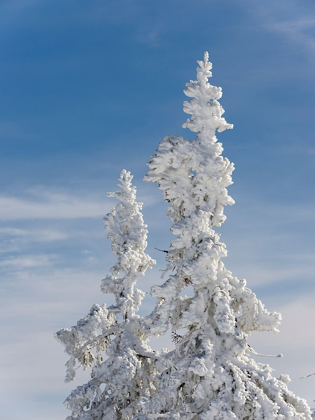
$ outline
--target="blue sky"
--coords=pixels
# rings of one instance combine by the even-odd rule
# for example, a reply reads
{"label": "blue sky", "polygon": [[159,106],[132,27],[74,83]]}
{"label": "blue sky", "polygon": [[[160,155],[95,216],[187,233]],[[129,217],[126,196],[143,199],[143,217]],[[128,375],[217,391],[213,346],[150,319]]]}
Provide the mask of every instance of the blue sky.
{"label": "blue sky", "polygon": [[[227,121],[234,124],[234,129],[217,135],[225,148],[224,155],[235,163],[234,185],[228,190],[237,203],[227,210],[228,219],[220,231],[230,253],[225,263],[238,277],[244,278],[270,309],[282,312],[284,321],[279,335],[258,334],[250,340],[259,353],[284,353],[284,359],[269,360],[278,372],[289,373],[292,379],[291,388],[311,403],[315,396],[314,377],[301,381],[299,377],[315,371],[314,349],[315,247],[314,185],[315,133],[315,5],[313,1],[297,0],[253,2],[248,0],[194,1],[178,0],[153,2],[132,0],[98,1],[3,0],[0,4],[0,176],[0,222],[1,328],[0,351],[2,355],[0,393],[6,420],[62,420],[67,414],[61,403],[75,384],[65,385],[63,381],[66,358],[61,347],[52,337],[54,331],[73,324],[88,311],[93,303],[107,301],[99,289],[100,281],[114,262],[101,219],[114,204],[104,193],[115,190],[120,170],[124,168],[133,172],[139,200],[144,202],[144,216],[149,228],[149,252],[160,264],[139,285],[146,290],[159,281],[159,268],[163,268],[163,256],[153,248],[166,248],[171,238],[162,195],[156,186],[142,183],[147,162],[164,136],[174,134],[192,138],[192,133],[180,128],[186,117],[182,110],[184,84],[195,77],[196,62],[208,49],[213,65],[212,83],[223,87],[222,103]],[[147,298],[144,310],[148,312],[152,302]],[[168,342],[163,338],[157,346]]]}

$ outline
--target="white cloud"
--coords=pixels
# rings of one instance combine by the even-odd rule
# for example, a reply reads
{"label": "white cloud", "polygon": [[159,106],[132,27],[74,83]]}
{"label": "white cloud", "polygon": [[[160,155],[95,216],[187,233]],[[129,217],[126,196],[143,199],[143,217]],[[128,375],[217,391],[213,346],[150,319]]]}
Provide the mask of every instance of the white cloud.
{"label": "white cloud", "polygon": [[90,218],[101,217],[105,215],[111,206],[103,201],[95,200],[89,197],[68,195],[69,194],[59,194],[47,192],[32,194],[27,198],[4,196],[0,196],[0,220],[4,221],[8,220],[39,219],[63,219]]}
{"label": "white cloud", "polygon": [[228,256],[225,260],[226,266],[238,277],[247,279],[249,287],[269,285],[295,279],[298,281],[311,282],[315,268],[315,250],[313,238],[315,231],[313,205],[312,201],[304,205],[274,205],[241,197],[237,201],[240,206],[230,210],[226,225],[221,228],[221,240],[227,244]]}
{"label": "white cloud", "polygon": [[[62,401],[74,387],[87,381],[80,372],[77,381],[69,384],[63,384],[65,371],[64,366],[67,359],[62,347],[53,338],[53,333],[60,328],[72,325],[81,317],[86,314],[94,302],[103,303],[108,297],[100,292],[99,286],[103,273],[54,269],[46,275],[21,273],[18,278],[20,284],[27,284],[27,289],[33,293],[26,298],[20,295],[17,300],[15,292],[6,300],[0,309],[2,313],[0,319],[5,322],[2,328],[5,338],[0,345],[0,349],[4,363],[1,367],[1,376],[5,385],[0,386],[0,395],[7,401],[13,401],[17,393],[23,396],[27,404],[22,404],[25,414],[24,419],[41,420],[44,416],[36,402],[41,399],[46,399],[45,407],[49,406],[51,419],[60,420],[66,417],[66,411],[62,407]],[[313,377],[300,382],[300,377],[315,370],[313,354],[315,341],[313,330],[314,309],[312,300],[304,294],[298,301],[274,308],[283,313],[283,321],[280,335],[264,333],[251,336],[250,342],[258,352],[273,354],[283,352],[284,359],[259,359],[259,361],[269,363],[283,373],[289,373],[293,381],[290,387],[299,395],[307,398],[311,402],[313,398],[312,391]],[[151,339],[155,349],[170,345],[170,337]],[[140,288],[147,282],[160,283],[156,272],[141,280]],[[19,418],[21,414],[20,408],[14,408],[15,418]],[[154,303],[152,298],[151,309]]]}
{"label": "white cloud", "polygon": [[140,44],[148,45],[153,48],[161,46],[160,45],[160,30],[157,28],[153,28],[146,32],[146,31],[139,33],[138,34],[136,38],[137,42],[142,43]]}
{"label": "white cloud", "polygon": [[48,242],[58,240],[62,240],[68,238],[70,234],[56,230],[42,229],[44,230],[36,229],[32,230],[7,227],[3,228],[0,228],[0,237],[6,237],[23,238],[29,240],[27,241]]}
{"label": "white cloud", "polygon": [[20,257],[11,257],[7,259],[0,261],[0,268],[9,269],[13,269],[15,272],[23,268],[27,268],[44,267],[48,266],[52,264],[55,256],[49,255],[36,255],[38,256],[31,255],[29,256],[25,255]]}
{"label": "white cloud", "polygon": [[[53,338],[53,332],[63,327],[69,327],[86,314],[94,302],[102,303],[109,298],[100,292],[100,283],[109,268],[92,265],[86,271],[58,267],[59,258],[46,251],[46,255],[29,255],[29,251],[15,259],[11,258],[0,264],[0,268],[14,272],[11,281],[4,285],[7,298],[0,308],[3,336],[0,351],[5,362],[1,368],[1,376],[4,380],[0,395],[6,401],[14,402],[16,393],[23,396],[23,415],[26,420],[62,420],[68,414],[62,407],[62,401],[75,386],[85,383],[81,376],[75,383],[64,384],[64,364],[67,359],[62,347]],[[234,260],[238,271],[248,276],[249,285],[283,280],[289,276],[309,277],[315,269],[310,248],[307,255],[301,246],[297,252],[296,259],[302,258],[300,267],[292,267],[297,261],[288,256],[291,264],[280,268],[282,262],[273,267],[261,261],[274,251],[270,246],[278,236],[280,242],[285,240],[276,232],[272,233],[275,226],[286,223],[290,226],[300,219],[311,221],[313,216],[308,208],[290,208],[279,206],[266,207],[265,203],[253,203],[252,199],[245,203],[246,211],[237,226],[239,230],[234,234],[235,250],[243,248]],[[304,305],[305,294],[299,294],[297,303],[280,307],[281,302],[273,302],[274,309],[283,312],[284,318],[280,336],[264,334],[252,339],[251,344],[261,353],[284,353],[284,358],[273,361],[269,359],[260,361],[274,364],[284,373],[289,373],[294,381],[291,387],[298,394],[312,400],[311,381],[315,378],[299,381],[299,377],[315,371],[313,363],[314,339],[310,330],[311,320],[315,313],[309,304]],[[104,203],[86,199],[84,195],[68,195],[34,190],[24,199],[16,198],[20,207],[10,219],[26,218],[24,228],[6,227],[0,229],[0,236],[19,239],[31,237],[41,243],[43,253],[50,242],[66,234],[54,229],[56,222],[45,221],[46,230],[30,228],[27,224],[31,218],[58,218],[68,219],[80,217],[102,217],[116,202],[108,198],[106,210]],[[147,292],[152,284],[161,284],[157,267],[139,282],[139,287]],[[94,256],[94,241],[83,243],[78,252],[80,261]],[[169,336],[151,340],[155,349],[170,345]],[[149,313],[154,304],[154,299],[146,296],[143,307],[143,314]],[[11,420],[21,417],[21,409],[15,406]],[[34,213],[25,217],[25,209],[28,205]],[[4,213],[0,206],[0,217],[8,217],[9,209]],[[252,229],[254,217],[256,221],[255,239]],[[167,230],[167,216],[161,216]],[[296,332],[297,343],[292,338],[292,331]],[[83,236],[92,235],[93,231],[87,230]],[[50,412],[48,417],[44,414],[43,407]],[[153,219],[152,211],[148,211],[148,218]],[[297,353],[304,354],[303,360],[297,357]],[[256,240],[260,245],[255,248],[252,243]],[[160,219],[156,217],[156,223],[161,224]],[[294,236],[295,232],[291,229],[289,233]],[[261,258],[256,265],[257,255]],[[39,400],[46,401],[41,406]]]}
{"label": "white cloud", "polygon": [[315,310],[313,302],[313,298],[305,294],[298,299],[283,306],[279,306],[274,309],[282,313],[282,321],[279,334],[267,333],[257,333],[252,335],[249,341],[256,351],[263,353],[272,354],[284,353],[283,359],[269,359],[259,358],[258,361],[269,364],[276,370],[276,374],[284,373],[288,373],[292,380],[289,388],[299,396],[307,399],[310,404],[315,398],[314,387],[314,378],[309,378],[302,380],[300,378],[315,371],[315,360],[314,356],[315,344],[314,324]]}
{"label": "white cloud", "polygon": [[[1,367],[0,402],[2,409],[2,418],[14,420],[20,418],[27,420],[43,420],[41,419],[60,420],[65,419],[69,413],[62,404],[63,401],[74,387],[81,382],[76,382],[68,384],[64,384],[64,379],[65,371],[63,367],[68,357],[63,353],[62,346],[53,338],[53,331],[49,330],[32,332],[19,338],[18,343],[5,343],[1,345],[2,361],[6,361]],[[17,394],[20,395],[18,404],[13,403]],[[82,375],[79,371],[79,380],[83,381]]]}
{"label": "white cloud", "polygon": [[83,254],[88,262],[91,263],[93,263],[97,261],[98,260],[97,258],[92,251],[84,249],[84,250],[81,251],[81,254]]}
{"label": "white cloud", "polygon": [[[269,30],[277,32],[284,36],[286,39],[299,45],[303,47],[310,52],[313,53],[315,52],[315,18],[303,17],[299,18],[290,20],[269,22],[264,25]],[[313,33],[309,30],[313,29]]]}
{"label": "white cloud", "polygon": [[[33,187],[32,189],[28,189],[25,196],[18,196],[0,195],[0,221],[19,220],[50,219],[65,219],[88,218],[102,218],[116,203],[116,201],[105,196],[103,200],[94,197],[83,192],[79,195],[73,195],[69,193],[63,193],[48,191],[43,187]],[[154,206],[157,200],[157,194],[147,194],[146,191],[141,191],[138,195],[138,201],[144,203],[144,207]],[[48,232],[46,231],[48,237]]]}
{"label": "white cloud", "polygon": [[[29,420],[40,420],[44,419],[63,420],[69,412],[62,406],[62,402],[73,388],[83,382],[82,375],[79,371],[78,381],[70,384],[64,384],[65,369],[64,365],[68,358],[62,347],[53,337],[54,332],[63,327],[71,326],[88,312],[93,303],[107,301],[111,303],[100,291],[100,281],[104,274],[90,270],[84,272],[52,267],[48,272],[20,271],[6,292],[6,298],[0,306],[0,320],[2,335],[0,339],[0,351],[1,355],[0,372],[2,380],[0,384],[0,402],[3,418],[14,420],[18,418]],[[18,405],[14,405],[17,393],[20,397]],[[44,410],[49,411],[47,416]]]}
{"label": "white cloud", "polygon": [[235,276],[237,271],[243,275],[239,277],[247,279],[248,283],[248,287],[261,286],[269,285],[294,279],[298,281],[310,279],[311,273],[315,269],[314,256],[312,261],[310,258],[309,265],[302,264],[294,266],[294,264],[288,266],[284,264],[284,267],[271,267],[268,262],[264,265],[261,263],[252,264],[247,262],[239,263],[239,267],[235,269],[233,273]]}
{"label": "white cloud", "polygon": [[241,0],[243,1],[237,1],[242,8],[246,7],[260,23],[262,27],[268,30],[279,34],[285,38],[288,42],[296,44],[303,48],[308,53],[313,56],[315,52],[315,30],[314,7],[311,3],[307,5],[295,0],[275,1],[256,2]]}

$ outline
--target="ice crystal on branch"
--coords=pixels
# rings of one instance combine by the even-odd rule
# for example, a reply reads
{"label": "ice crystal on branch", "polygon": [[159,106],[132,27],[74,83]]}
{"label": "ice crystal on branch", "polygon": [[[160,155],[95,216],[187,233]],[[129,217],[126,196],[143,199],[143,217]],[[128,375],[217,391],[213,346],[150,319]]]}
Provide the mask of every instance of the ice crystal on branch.
{"label": "ice crystal on branch", "polygon": [[213,65],[209,61],[209,56],[208,52],[204,52],[204,61],[198,61],[199,66],[197,69],[197,81],[191,81],[187,84],[184,92],[187,97],[193,98],[192,100],[184,102],[184,112],[192,115],[183,126],[184,128],[188,128],[193,132],[198,132],[202,137],[202,133],[212,135],[216,129],[220,132],[233,128],[233,124],[228,124],[222,116],[224,111],[218,100],[222,97],[222,89],[208,83],[208,78],[212,76],[211,70]]}
{"label": "ice crystal on branch", "polygon": [[[176,336],[176,348],[164,358],[166,369],[160,377],[160,386],[157,395],[143,400],[141,419],[154,419],[216,420],[273,420],[311,420],[311,414],[307,403],[288,390],[286,376],[277,379],[273,377],[271,368],[254,360],[251,354],[258,354],[247,344],[252,331],[277,331],[281,320],[280,314],[268,311],[263,304],[247,286],[245,280],[239,280],[226,269],[221,259],[227,255],[226,247],[220,240],[220,236],[213,228],[221,226],[225,219],[224,207],[235,203],[226,190],[232,183],[232,173],[234,168],[227,158],[222,157],[223,146],[217,141],[216,134],[232,127],[222,116],[224,111],[218,100],[222,95],[222,89],[209,84],[211,65],[205,52],[204,60],[198,62],[197,80],[189,82],[184,92],[191,100],[184,103],[184,111],[192,115],[183,126],[198,134],[195,140],[187,140],[182,137],[170,136],[164,138],[150,162],[145,181],[157,183],[163,192],[165,200],[170,203],[168,215],[173,222],[171,230],[175,237],[166,256],[168,270],[171,274],[162,286],[153,286],[151,293],[159,301],[150,318],[150,329],[155,335],[163,334],[171,324],[172,331],[183,330],[182,336]],[[183,296],[182,291],[189,285],[193,285],[193,297]]]}
{"label": "ice crystal on branch", "polygon": [[[88,315],[80,320],[75,327],[60,330],[57,335],[70,357],[67,363],[66,381],[73,380],[78,366],[92,367],[91,380],[73,391],[65,403],[72,413],[67,420],[162,420],[312,420],[311,410],[305,401],[288,390],[289,375],[281,375],[277,380],[268,365],[256,362],[253,357],[261,356],[249,344],[251,332],[277,332],[282,316],[275,312],[269,312],[258,298],[246,285],[246,281],[237,279],[226,268],[222,260],[228,253],[216,230],[225,221],[224,208],[235,203],[226,190],[232,183],[233,164],[222,156],[223,149],[215,134],[234,127],[223,118],[224,111],[218,100],[222,97],[222,89],[208,83],[212,66],[206,52],[203,61],[198,61],[197,80],[188,83],[184,92],[190,100],[184,103],[184,112],[191,115],[183,126],[198,134],[193,141],[179,136],[169,136],[164,138],[150,162],[145,181],[157,183],[169,205],[168,216],[173,223],[171,229],[174,237],[166,254],[168,278],[164,283],[151,289],[151,295],[158,300],[151,314],[144,318],[138,317],[137,312],[144,294],[136,288],[136,282],[155,262],[145,253],[147,232],[141,212],[141,205],[136,202],[136,189],[131,184],[130,172],[122,171],[120,178],[120,191],[108,194],[120,201],[104,220],[117,262],[102,282],[102,292],[114,294],[115,305],[93,305]],[[148,347],[147,340],[151,335],[163,335],[170,327],[176,350],[157,354]],[[188,287],[194,291],[190,296],[183,294]]]}
{"label": "ice crystal on branch", "polygon": [[145,293],[135,288],[136,281],[156,262],[145,253],[147,232],[141,212],[142,205],[136,202],[136,189],[131,184],[132,176],[124,169],[120,175],[119,192],[107,194],[116,198],[120,201],[104,219],[113,251],[119,260],[111,269],[111,273],[103,280],[101,288],[104,293],[111,293],[115,295],[116,304],[108,308],[104,305],[94,305],[86,317],[78,321],[77,325],[69,329],[61,329],[56,335],[60,342],[65,346],[65,350],[70,356],[67,366],[66,382],[75,379],[76,364],[85,368],[92,367],[91,379],[88,383],[76,388],[65,401],[66,407],[73,411],[68,420],[132,419],[139,412],[138,401],[140,397],[149,397],[155,390],[154,377],[155,365],[157,356],[148,346],[144,337],[143,325],[136,312]]}
{"label": "ice crystal on branch", "polygon": [[[105,226],[108,232],[107,236],[112,242],[112,249],[118,260],[116,264],[111,268],[111,275],[108,275],[102,282],[101,288],[104,293],[113,293],[116,299],[117,308],[123,315],[127,319],[134,316],[142,300],[144,293],[138,289],[134,288],[137,280],[144,275],[147,269],[152,267],[155,262],[144,252],[147,246],[147,231],[146,226],[143,221],[143,217],[141,212],[142,204],[136,202],[136,188],[131,186],[132,175],[124,170],[121,174],[120,179],[120,185],[121,191],[106,194],[110,197],[116,198],[121,202],[104,218]],[[125,273],[123,277],[119,278],[121,272]]]}

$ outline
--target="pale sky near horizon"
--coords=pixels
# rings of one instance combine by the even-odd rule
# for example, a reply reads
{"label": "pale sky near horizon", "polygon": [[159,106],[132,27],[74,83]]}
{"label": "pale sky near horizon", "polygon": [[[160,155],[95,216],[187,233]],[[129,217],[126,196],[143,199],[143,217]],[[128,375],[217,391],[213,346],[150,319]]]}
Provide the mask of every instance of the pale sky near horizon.
{"label": "pale sky near horizon", "polygon": [[[271,365],[280,373],[288,373],[292,380],[290,388],[314,407],[315,376],[300,380],[302,376],[315,372],[315,280],[315,193],[315,117],[315,3],[310,0],[288,0],[256,2],[248,0],[179,0],[152,2],[141,0],[92,0],[85,2],[70,0],[2,0],[0,4],[0,175],[0,262],[1,318],[0,406],[3,420],[62,420],[69,414],[61,403],[82,378],[69,385],[63,383],[67,357],[52,335],[58,329],[71,326],[88,312],[92,304],[108,301],[100,291],[100,282],[114,262],[101,219],[116,202],[106,197],[106,191],[114,191],[122,168],[132,171],[149,231],[148,252],[159,264],[138,286],[148,291],[151,285],[161,283],[159,270],[164,266],[163,255],[153,248],[166,249],[171,239],[165,204],[158,187],[142,182],[147,163],[163,136],[173,134],[193,138],[193,134],[180,127],[187,117],[182,110],[184,84],[196,76],[196,63],[207,49],[213,64],[212,84],[223,87],[222,103],[227,121],[234,124],[234,129],[218,134],[226,156],[235,163],[234,184],[228,190],[237,203],[226,211],[228,219],[220,231],[230,253],[224,263],[238,278],[246,278],[248,284],[269,309],[281,312],[284,318],[279,335],[257,334],[249,340],[258,353],[284,354],[282,359],[258,359]],[[142,313],[148,313],[155,301],[146,298]],[[153,341],[156,347],[168,344],[168,337]]]}

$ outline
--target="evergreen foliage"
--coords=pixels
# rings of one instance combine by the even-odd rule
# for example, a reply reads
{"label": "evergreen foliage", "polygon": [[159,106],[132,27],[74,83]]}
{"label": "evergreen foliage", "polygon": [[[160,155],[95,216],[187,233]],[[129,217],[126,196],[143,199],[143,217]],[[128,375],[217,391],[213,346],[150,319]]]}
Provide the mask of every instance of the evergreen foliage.
{"label": "evergreen foliage", "polygon": [[[116,304],[110,307],[94,305],[89,314],[70,329],[62,329],[56,334],[71,358],[67,363],[66,381],[74,380],[76,366],[92,367],[91,380],[73,391],[64,404],[73,412],[67,420],[148,420],[152,419],[215,420],[312,420],[311,411],[305,400],[294,395],[288,388],[290,378],[286,375],[275,378],[270,367],[255,360],[256,352],[249,344],[251,332],[278,332],[282,315],[267,310],[264,305],[247,286],[245,280],[240,280],[227,270],[222,260],[228,253],[216,230],[226,219],[224,207],[235,203],[226,190],[232,183],[233,164],[222,156],[223,149],[215,134],[234,127],[223,118],[224,111],[218,100],[222,97],[222,89],[208,83],[212,66],[206,52],[203,61],[198,61],[197,80],[188,83],[184,92],[190,100],[184,103],[184,112],[191,115],[183,126],[198,134],[193,141],[179,136],[164,137],[151,161],[144,181],[157,183],[169,205],[168,216],[172,222],[171,230],[175,237],[166,253],[167,267],[164,274],[170,273],[165,283],[152,287],[151,295],[157,299],[156,307],[145,319],[136,315],[144,294],[135,287],[138,279],[155,263],[145,252],[147,233],[141,212],[141,205],[136,202],[136,189],[131,184],[132,175],[123,170],[120,177],[120,191],[108,195],[118,199],[119,203],[104,219],[113,251],[118,260],[101,284],[102,292],[114,294]],[[146,342],[153,335],[162,336],[170,327],[175,344],[175,350],[155,353]],[[188,287],[194,291],[190,297],[183,294]]]}
{"label": "evergreen foliage", "polygon": [[[145,180],[156,183],[163,192],[165,200],[170,203],[168,216],[173,223],[171,230],[175,236],[166,257],[171,274],[164,284],[153,288],[152,293],[158,300],[152,323],[157,334],[163,334],[170,325],[176,336],[176,349],[164,358],[167,368],[160,377],[162,384],[159,394],[143,402],[143,411],[149,418],[197,420],[214,419],[218,420],[311,419],[311,414],[307,403],[290,392],[287,387],[289,377],[283,374],[279,379],[273,378],[271,368],[265,364],[257,363],[252,356],[256,353],[247,342],[252,331],[278,331],[281,318],[280,314],[268,311],[263,304],[247,286],[245,280],[239,280],[226,269],[221,259],[226,256],[226,248],[215,229],[225,221],[224,206],[234,204],[226,189],[232,182],[233,164],[221,156],[223,149],[221,143],[217,142],[216,133],[234,127],[222,117],[224,110],[218,101],[222,95],[222,90],[208,83],[212,66],[205,52],[204,60],[198,62],[197,80],[189,82],[184,92],[191,100],[184,103],[184,112],[192,115],[183,126],[198,134],[193,142],[182,137],[168,136],[160,144],[149,165]],[[193,285],[193,297],[181,296],[181,292],[189,285]],[[175,332],[179,329],[184,330],[182,336]]]}
{"label": "evergreen foliage", "polygon": [[136,202],[136,188],[131,185],[132,175],[124,170],[120,174],[119,192],[107,194],[116,198],[120,201],[104,219],[113,251],[119,261],[111,268],[110,273],[102,282],[101,288],[104,293],[111,293],[115,296],[116,304],[108,308],[104,305],[94,305],[87,316],[78,321],[77,325],[69,329],[61,329],[55,336],[65,347],[65,351],[71,356],[67,364],[66,382],[75,379],[76,364],[85,368],[92,367],[91,379],[88,383],[76,388],[65,401],[65,406],[73,412],[68,420],[78,419],[82,420],[107,419],[113,420],[130,419],[140,411],[137,402],[140,396],[150,396],[155,389],[151,380],[155,367],[157,355],[147,346],[140,317],[136,313],[145,293],[135,288],[136,282],[155,262],[145,253],[147,232],[141,212],[142,204]]}

